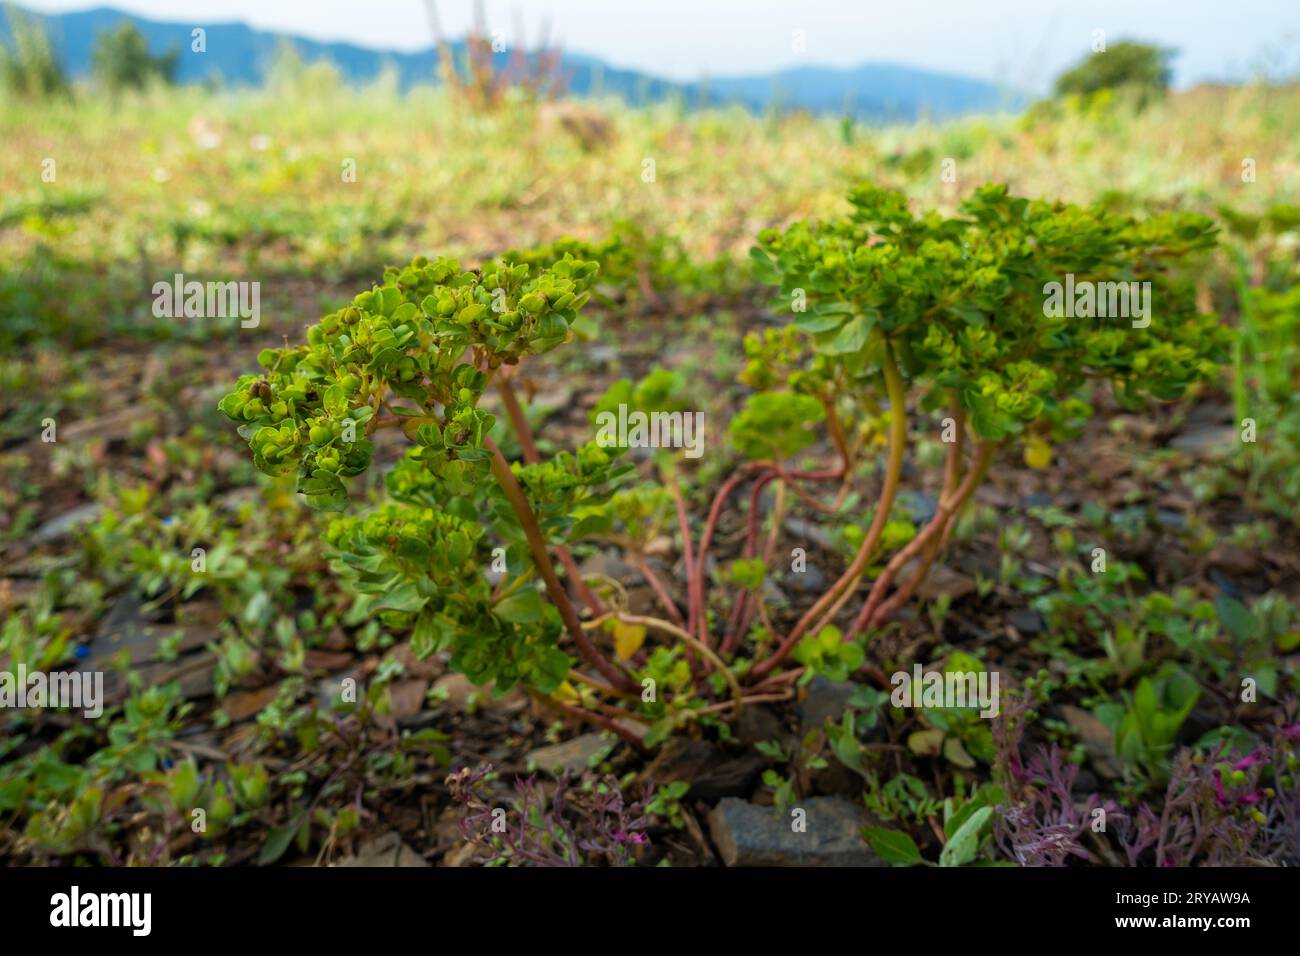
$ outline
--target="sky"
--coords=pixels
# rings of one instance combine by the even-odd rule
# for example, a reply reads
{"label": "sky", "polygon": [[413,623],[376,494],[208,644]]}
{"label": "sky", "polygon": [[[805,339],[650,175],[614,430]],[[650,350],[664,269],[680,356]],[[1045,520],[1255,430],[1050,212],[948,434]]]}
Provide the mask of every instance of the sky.
{"label": "sky", "polygon": [[[1275,76],[1300,72],[1300,0],[883,0],[484,0],[487,26],[514,42],[519,21],[531,45],[546,20],[565,50],[593,55],[608,63],[678,80],[768,72],[798,65],[852,67],[867,62],[890,62],[976,77],[1032,91],[1046,89],[1055,75],[1091,52],[1095,30],[1104,31],[1107,42],[1131,37],[1177,49],[1175,85],[1244,78],[1263,69]],[[187,23],[242,21],[258,28],[383,49],[414,50],[430,45],[426,0],[204,0],[25,0],[23,5],[50,13],[108,5],[153,19]],[[446,35],[461,36],[472,21],[474,0],[437,0],[436,9]],[[802,31],[803,50],[797,50],[796,31]]]}

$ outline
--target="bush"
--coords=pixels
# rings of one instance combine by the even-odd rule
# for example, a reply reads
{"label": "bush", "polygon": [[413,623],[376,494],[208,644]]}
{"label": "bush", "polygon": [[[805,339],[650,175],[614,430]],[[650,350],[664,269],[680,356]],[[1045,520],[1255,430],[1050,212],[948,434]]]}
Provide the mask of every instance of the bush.
{"label": "bush", "polygon": [[1054,85],[1057,96],[1077,95],[1087,97],[1104,90],[1124,90],[1132,92],[1142,101],[1165,94],[1171,79],[1169,63],[1174,51],[1131,41],[1122,41],[1090,55],[1075,67],[1060,75]]}

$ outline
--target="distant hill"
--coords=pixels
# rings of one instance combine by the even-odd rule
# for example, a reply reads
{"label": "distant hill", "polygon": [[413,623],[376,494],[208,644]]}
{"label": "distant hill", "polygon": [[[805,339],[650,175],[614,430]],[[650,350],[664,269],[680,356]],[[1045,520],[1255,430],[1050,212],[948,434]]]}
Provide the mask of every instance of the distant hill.
{"label": "distant hill", "polygon": [[[680,96],[689,106],[737,102],[756,112],[772,108],[837,114],[850,113],[865,119],[909,120],[924,114],[936,117],[1019,108],[1025,99],[984,81],[889,64],[866,64],[855,69],[797,68],[764,75],[714,78],[696,83],[678,83],[633,70],[619,69],[587,55],[566,52],[563,58],[570,91],[579,95],[615,95],[636,104]],[[177,78],[186,84],[217,78],[228,85],[260,85],[281,41],[290,40],[307,60],[329,59],[349,82],[362,83],[376,78],[387,65],[395,69],[402,87],[437,81],[437,57],[432,47],[415,53],[371,49],[346,43],[327,43],[288,34],[258,30],[241,23],[165,23],[104,7],[61,14],[32,14],[44,23],[64,68],[75,78],[89,75],[96,35],[127,19],[144,34],[154,54],[177,48],[181,53]],[[191,30],[198,25],[206,30],[206,53],[190,53]],[[451,42],[458,59],[465,51],[464,41]],[[7,36],[7,25],[0,15],[0,36]],[[503,65],[510,56],[504,52],[496,56]]]}

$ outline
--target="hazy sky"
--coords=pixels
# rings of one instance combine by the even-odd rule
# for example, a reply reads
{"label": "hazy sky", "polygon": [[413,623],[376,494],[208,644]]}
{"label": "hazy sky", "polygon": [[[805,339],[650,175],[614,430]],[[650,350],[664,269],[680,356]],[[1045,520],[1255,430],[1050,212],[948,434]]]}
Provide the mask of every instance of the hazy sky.
{"label": "hazy sky", "polygon": [[[522,18],[530,43],[546,18],[566,49],[595,55],[613,65],[631,67],[676,79],[763,72],[801,64],[852,66],[868,61],[888,61],[971,75],[1031,89],[1043,89],[1055,74],[1090,51],[1094,29],[1104,30],[1109,41],[1130,36],[1177,48],[1176,81],[1181,86],[1204,79],[1239,78],[1266,64],[1271,73],[1295,73],[1300,65],[1300,0],[901,0],[497,0],[485,0],[488,29],[500,29],[513,42],[515,20]],[[110,5],[156,19],[196,24],[240,20],[260,28],[374,47],[409,50],[428,46],[430,34],[422,0],[126,0],[25,0],[25,5],[50,12]],[[437,10],[446,33],[460,36],[471,21],[474,0],[437,0]],[[804,31],[806,52],[794,53],[794,30]]]}

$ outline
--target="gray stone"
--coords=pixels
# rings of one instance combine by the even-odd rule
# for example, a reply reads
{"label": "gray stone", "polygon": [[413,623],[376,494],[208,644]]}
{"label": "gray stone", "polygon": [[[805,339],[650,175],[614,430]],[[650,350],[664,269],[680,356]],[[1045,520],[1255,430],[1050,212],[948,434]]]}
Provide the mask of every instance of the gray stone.
{"label": "gray stone", "polygon": [[808,684],[806,696],[799,708],[799,713],[801,724],[801,736],[815,729],[821,729],[828,717],[832,722],[839,723],[851,697],[857,689],[857,685],[850,681],[834,681],[819,675]]}
{"label": "gray stone", "polygon": [[1008,623],[1015,627],[1021,634],[1033,635],[1041,633],[1044,628],[1044,622],[1042,616],[1036,610],[1025,608],[1018,608],[1009,612],[1007,616]]}
{"label": "gray stone", "polygon": [[918,525],[929,522],[937,514],[938,500],[935,495],[925,492],[904,490],[897,494],[897,503],[907,510],[912,521]]}
{"label": "gray stone", "polygon": [[558,744],[537,748],[526,755],[526,762],[529,767],[558,774],[566,770],[579,774],[606,756],[616,742],[612,736],[599,733],[589,733]]}
{"label": "gray stone", "polygon": [[1185,530],[1187,527],[1187,521],[1184,515],[1177,512],[1164,509],[1159,509],[1156,514],[1156,519],[1158,524],[1163,527],[1175,530]]}
{"label": "gray stone", "polygon": [[1227,450],[1240,440],[1238,430],[1232,425],[1221,425],[1207,424],[1193,426],[1176,436],[1169,444],[1170,448],[1199,455],[1206,455]]}
{"label": "gray stone", "polygon": [[[879,866],[884,864],[870,849],[861,833],[866,821],[860,808],[851,802],[835,797],[811,797],[799,801],[782,812],[774,807],[760,807],[735,798],[724,798],[710,814],[708,820],[713,841],[726,866]],[[796,810],[804,810],[806,827],[801,833],[793,829]]]}
{"label": "gray stone", "polygon": [[89,503],[73,509],[45,522],[32,533],[30,540],[31,545],[39,545],[49,543],[65,537],[78,527],[96,521],[103,510],[99,503]]}
{"label": "gray stone", "polygon": [[794,537],[796,546],[805,543],[811,543],[826,552],[835,553],[839,550],[835,537],[823,526],[795,517],[788,517],[783,523],[785,530]]}
{"label": "gray stone", "polygon": [[827,586],[826,576],[817,565],[809,563],[805,566],[803,571],[791,571],[784,576],[783,581],[788,587],[803,593],[815,593],[819,594],[825,591]]}

